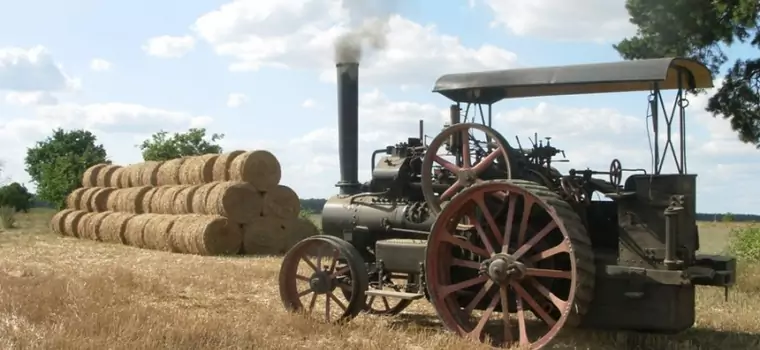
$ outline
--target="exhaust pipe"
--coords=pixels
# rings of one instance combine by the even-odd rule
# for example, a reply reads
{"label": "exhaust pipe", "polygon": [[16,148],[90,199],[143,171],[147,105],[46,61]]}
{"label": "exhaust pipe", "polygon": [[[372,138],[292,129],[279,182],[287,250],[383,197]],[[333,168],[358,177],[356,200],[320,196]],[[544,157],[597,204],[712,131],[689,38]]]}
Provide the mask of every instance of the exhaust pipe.
{"label": "exhaust pipe", "polygon": [[358,75],[358,62],[336,63],[337,77],[338,105],[338,132],[340,175],[340,180],[335,186],[340,188],[340,195],[350,195],[358,193],[361,185],[358,180]]}

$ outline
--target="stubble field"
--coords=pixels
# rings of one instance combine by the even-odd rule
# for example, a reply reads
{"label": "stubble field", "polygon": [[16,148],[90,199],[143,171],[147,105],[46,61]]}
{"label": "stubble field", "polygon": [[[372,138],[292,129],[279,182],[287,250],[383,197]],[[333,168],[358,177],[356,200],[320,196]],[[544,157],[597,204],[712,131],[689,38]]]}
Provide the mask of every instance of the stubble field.
{"label": "stubble field", "polygon": [[[19,216],[19,228],[0,233],[0,349],[273,349],[485,349],[489,347],[464,340],[444,332],[427,301],[418,301],[395,319],[361,315],[345,327],[326,325],[286,313],[281,306],[276,282],[280,257],[204,257],[143,250],[130,247],[54,236],[47,227],[52,211],[37,211]],[[575,330],[563,332],[554,349],[758,349],[760,345],[760,269],[751,266],[741,266],[740,284],[732,290],[728,302],[723,302],[723,289],[703,287],[697,291],[697,320],[694,328],[679,335],[669,336]],[[702,250],[718,252],[725,248],[730,226],[725,224],[701,223]]]}

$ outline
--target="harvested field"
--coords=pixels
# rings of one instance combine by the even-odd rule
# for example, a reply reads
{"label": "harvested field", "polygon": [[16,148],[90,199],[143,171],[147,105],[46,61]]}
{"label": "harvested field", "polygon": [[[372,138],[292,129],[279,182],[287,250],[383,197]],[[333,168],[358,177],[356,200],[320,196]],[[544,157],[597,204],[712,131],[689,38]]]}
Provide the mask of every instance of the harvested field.
{"label": "harvested field", "polygon": [[[444,330],[427,301],[417,301],[398,317],[383,317],[363,315],[343,327],[328,325],[286,313],[280,304],[277,283],[280,257],[205,257],[142,249],[61,237],[51,233],[48,226],[53,213],[36,211],[18,216],[20,229],[0,233],[0,298],[6,302],[0,304],[0,348],[7,349],[115,350],[128,349],[251,349],[274,350],[299,349],[398,349],[486,350],[485,346],[451,335]],[[627,349],[657,350],[696,349],[756,349],[760,347],[760,303],[760,267],[742,265],[739,285],[731,291],[728,302],[724,302],[722,288],[699,287],[697,294],[697,318],[694,328],[677,335],[664,335],[576,330],[563,331],[553,349],[604,350]],[[701,224],[702,246],[718,251],[724,247],[727,230],[721,224]]]}

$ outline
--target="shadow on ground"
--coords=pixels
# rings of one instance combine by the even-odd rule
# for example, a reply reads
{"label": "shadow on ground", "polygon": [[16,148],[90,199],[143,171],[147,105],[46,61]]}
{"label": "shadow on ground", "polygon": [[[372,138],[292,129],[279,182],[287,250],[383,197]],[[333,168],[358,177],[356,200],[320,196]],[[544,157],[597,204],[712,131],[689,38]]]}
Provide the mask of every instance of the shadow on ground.
{"label": "shadow on ground", "polygon": [[[760,349],[760,334],[729,330],[721,330],[695,327],[677,334],[664,334],[629,332],[602,331],[583,329],[567,329],[559,334],[551,349],[591,349],[598,350],[614,349],[637,350],[724,349]],[[390,320],[389,325],[394,328],[403,329],[415,328],[433,332],[445,331],[443,324],[435,315],[410,313],[403,313]],[[541,329],[537,322],[528,325],[529,329],[537,331]]]}

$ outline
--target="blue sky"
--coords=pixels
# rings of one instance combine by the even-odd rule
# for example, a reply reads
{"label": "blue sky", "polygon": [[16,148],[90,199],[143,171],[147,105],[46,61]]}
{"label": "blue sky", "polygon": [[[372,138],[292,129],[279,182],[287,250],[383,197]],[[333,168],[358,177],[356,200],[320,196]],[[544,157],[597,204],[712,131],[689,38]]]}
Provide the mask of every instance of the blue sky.
{"label": "blue sky", "polygon": [[[335,93],[332,40],[358,19],[341,11],[341,0],[136,1],[108,2],[89,0],[53,1],[31,0],[6,4],[0,15],[0,78],[0,130],[0,158],[5,163],[4,176],[16,181],[29,182],[22,165],[25,148],[48,135],[52,127],[86,128],[96,133],[114,162],[124,164],[141,161],[135,144],[158,130],[180,131],[196,125],[227,135],[223,144],[227,150],[265,148],[276,154],[283,164],[283,181],[304,197],[324,197],[334,193],[337,177]],[[368,179],[368,153],[416,134],[417,120],[426,120],[426,134],[434,135],[440,129],[449,100],[430,92],[435,79],[443,73],[528,66],[555,65],[620,60],[611,45],[632,32],[621,0],[584,0],[575,2],[492,0],[438,2],[419,0],[386,5],[388,45],[382,50],[367,50],[361,63],[361,152],[362,180]],[[512,141],[516,133],[526,140],[535,130],[554,137],[555,145],[566,149],[573,167],[606,168],[612,158],[619,157],[625,167],[647,167],[649,159],[644,120],[646,93],[507,100],[496,106],[495,127]],[[751,174],[759,169],[754,148],[739,143],[725,121],[711,118],[701,110],[705,98],[692,98],[689,149],[690,171],[699,173],[699,211],[757,212],[758,199],[749,192]]]}

